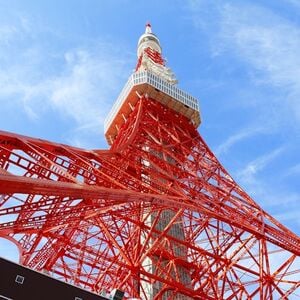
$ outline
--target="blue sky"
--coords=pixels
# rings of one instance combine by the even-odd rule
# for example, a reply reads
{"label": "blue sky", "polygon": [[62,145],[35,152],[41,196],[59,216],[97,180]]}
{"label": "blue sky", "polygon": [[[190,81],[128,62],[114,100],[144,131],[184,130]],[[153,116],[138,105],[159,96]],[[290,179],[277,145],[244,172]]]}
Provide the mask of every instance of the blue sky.
{"label": "blue sky", "polygon": [[[147,21],[151,21],[153,30],[160,39],[166,59],[178,78],[180,87],[199,99],[203,122],[199,130],[203,137],[225,167],[236,180],[263,208],[296,233],[300,234],[300,80],[300,0],[240,1],[132,1],[126,0],[114,1],[84,0],[46,1],[30,0],[24,1],[0,0],[0,129],[86,148],[107,148],[103,132],[103,121],[136,64],[136,45]],[[3,243],[0,255],[9,256],[8,245]]]}

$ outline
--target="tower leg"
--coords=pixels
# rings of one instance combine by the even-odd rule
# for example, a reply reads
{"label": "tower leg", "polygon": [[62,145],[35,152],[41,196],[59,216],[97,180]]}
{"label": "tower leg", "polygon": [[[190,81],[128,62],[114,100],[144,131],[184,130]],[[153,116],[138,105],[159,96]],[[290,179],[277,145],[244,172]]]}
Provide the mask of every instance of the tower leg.
{"label": "tower leg", "polygon": [[[155,231],[160,233],[152,233],[152,240],[150,244],[153,248],[152,255],[147,257],[142,264],[146,271],[152,274],[158,274],[163,272],[167,272],[169,278],[187,287],[191,287],[191,279],[190,270],[183,264],[187,262],[187,249],[184,245],[176,243],[176,239],[181,241],[185,239],[183,223],[180,213],[177,213],[172,210],[162,210],[158,212],[152,213],[146,217],[145,224],[151,228],[155,228]],[[154,300],[158,299],[165,300],[171,299],[178,300],[190,300],[191,298],[185,295],[179,293],[175,290],[166,289],[163,283],[159,281],[150,282],[142,281],[142,291],[141,298],[144,300]],[[142,238],[141,243],[146,241]],[[171,237],[175,239],[170,239]]]}

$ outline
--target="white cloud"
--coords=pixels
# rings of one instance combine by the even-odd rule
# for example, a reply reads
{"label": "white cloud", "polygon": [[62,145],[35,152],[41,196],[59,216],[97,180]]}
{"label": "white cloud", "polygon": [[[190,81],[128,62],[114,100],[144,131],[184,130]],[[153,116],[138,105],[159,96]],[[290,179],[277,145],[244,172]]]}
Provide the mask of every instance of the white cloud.
{"label": "white cloud", "polygon": [[[35,67],[31,68],[26,64],[0,71],[0,96],[4,102],[4,97],[19,95],[27,109],[33,112],[40,109],[36,104],[35,100],[39,98],[41,102],[46,100],[49,104],[62,113],[75,119],[80,125],[89,123],[93,117],[100,117],[107,112],[107,104],[113,101],[111,94],[117,90],[125,72],[126,63],[125,59],[121,60],[115,55],[107,55],[106,50],[100,48],[97,56],[86,49],[80,50],[71,50],[65,53],[65,64],[61,73],[55,76],[47,77],[37,81],[33,79],[37,71]],[[24,75],[28,72],[28,76]]]}
{"label": "white cloud", "polygon": [[[256,72],[252,74],[251,79],[257,84],[271,85],[274,87],[282,89],[285,93],[285,98],[281,98],[282,104],[290,107],[290,113],[295,115],[297,120],[300,121],[300,102],[298,101],[300,94],[300,58],[299,54],[300,44],[300,28],[287,20],[260,6],[250,5],[245,5],[235,6],[227,4],[223,8],[221,16],[221,29],[219,37],[221,43],[219,46],[234,52],[239,57],[253,67]],[[267,99],[270,105],[276,99]]]}
{"label": "white cloud", "polygon": [[264,207],[274,207],[283,204],[283,198],[285,204],[289,204],[292,205],[296,204],[299,198],[299,195],[288,191],[284,191],[280,189],[275,189],[269,186],[265,181],[261,179],[261,172],[268,168],[269,169],[272,163],[276,164],[276,158],[282,154],[287,149],[284,147],[280,147],[275,149],[271,152],[263,155],[253,160],[246,165],[242,170],[236,171],[234,176],[242,187],[254,198]]}
{"label": "white cloud", "polygon": [[[284,221],[293,221],[298,224],[299,228],[300,227],[300,223],[299,214],[293,210],[287,210],[289,211],[282,212],[275,215],[274,217],[279,220]],[[300,197],[298,197],[298,202],[300,198]]]}
{"label": "white cloud", "polygon": [[14,22],[7,24],[1,24],[0,22],[0,51],[2,46],[8,46],[12,43],[16,42],[16,40],[20,40],[21,39],[25,36],[30,36],[32,31],[31,25],[29,20],[25,15],[19,14],[17,18],[16,17],[16,22]]}
{"label": "white cloud", "polygon": [[262,134],[262,133],[266,132],[266,128],[253,126],[242,130],[228,137],[226,141],[219,145],[215,151],[214,151],[217,156],[219,156],[228,152],[228,150],[236,144],[242,141],[258,134]]}
{"label": "white cloud", "polygon": [[294,175],[296,175],[300,174],[300,163],[297,164],[288,169],[284,175],[287,176]]}
{"label": "white cloud", "polygon": [[[300,197],[299,193],[290,191],[283,187],[276,187],[268,185],[265,181],[261,179],[260,174],[261,172],[270,167],[269,165],[276,162],[276,158],[288,150],[284,147],[279,147],[271,152],[261,156],[248,163],[244,169],[237,171],[235,177],[241,185],[256,201],[265,208],[272,209],[279,207],[281,208],[280,221],[292,220],[295,216],[299,216],[299,209],[298,205]],[[280,177],[280,174],[276,175]],[[272,174],[268,176],[274,175]]]}
{"label": "white cloud", "polygon": [[4,25],[0,27],[0,45],[2,44],[6,45],[7,44],[12,40],[14,39],[18,32],[17,28],[14,26],[6,25]]}
{"label": "white cloud", "polygon": [[112,97],[120,87],[121,79],[123,76],[125,61],[120,61],[115,57],[100,53],[96,55],[92,54],[85,50],[78,50],[74,51],[70,51],[65,54],[66,62],[66,71],[61,76],[48,80],[46,84],[51,87],[50,90],[49,100],[52,106],[63,114],[70,116],[82,127],[88,127],[95,122],[102,123],[104,118],[108,111],[113,101]]}
{"label": "white cloud", "polygon": [[[238,3],[231,1],[217,1],[212,4],[205,1],[198,1],[194,0],[189,2],[189,9],[191,13],[194,24],[199,31],[207,33],[211,44],[211,56],[222,55],[224,60],[228,59],[228,54],[233,56],[249,66],[245,70],[252,83],[256,86],[262,86],[275,88],[276,93],[276,97],[272,96],[262,99],[257,104],[261,106],[276,106],[278,121],[280,123],[281,114],[287,114],[299,123],[300,119],[300,58],[299,54],[300,44],[300,29],[298,25],[283,17],[275,11],[258,4],[248,1]],[[300,1],[292,0],[287,1],[297,5]]]}
{"label": "white cloud", "polygon": [[300,8],[300,1],[298,0],[286,0],[284,1],[288,4],[290,4],[298,8]]}
{"label": "white cloud", "polygon": [[107,114],[126,79],[131,61],[125,51],[117,50],[112,45],[99,41],[88,46],[77,49],[71,49],[63,53],[55,53],[58,62],[63,64],[53,73],[42,72],[48,68],[50,64],[47,60],[47,49],[35,45],[18,52],[19,56],[17,62],[6,65],[0,63],[0,103],[3,107],[14,101],[17,107],[22,107],[30,120],[37,121],[46,114],[56,112],[60,113],[60,118],[73,120],[81,130],[96,131],[100,132],[104,119]]}
{"label": "white cloud", "polygon": [[299,219],[299,206],[300,194],[292,191],[284,185],[274,186],[267,183],[266,178],[274,176],[281,176],[281,174],[270,174],[266,177],[261,176],[261,173],[266,169],[271,169],[270,166],[272,163],[276,164],[276,158],[288,150],[284,147],[280,147],[267,154],[263,155],[248,163],[244,169],[237,171],[235,177],[239,183],[247,192],[262,208],[268,212],[272,212],[272,215],[280,222],[297,233],[300,229],[300,222],[294,222]]}
{"label": "white cloud", "polygon": [[3,116],[2,125],[16,109],[23,116],[27,116],[28,120],[21,120],[24,124],[32,122],[38,124],[45,116],[50,120],[52,114],[61,123],[72,123],[72,132],[64,134],[64,139],[72,141],[76,138],[77,144],[87,144],[82,140],[87,140],[86,135],[97,132],[102,134],[103,122],[118,94],[126,80],[134,63],[133,55],[122,45],[115,46],[112,41],[108,42],[100,38],[93,40],[83,39],[79,35],[78,39],[82,41],[81,45],[67,48],[61,33],[53,32],[53,29],[45,27],[45,23],[29,16],[16,12],[15,18],[9,23],[0,25],[0,104],[2,109],[7,111],[7,115]]}
{"label": "white cloud", "polygon": [[238,176],[237,177],[245,184],[252,184],[256,181],[255,177],[257,173],[261,171],[284,151],[284,147],[281,147],[276,149],[271,152],[261,156],[250,162],[242,171],[238,172]]}

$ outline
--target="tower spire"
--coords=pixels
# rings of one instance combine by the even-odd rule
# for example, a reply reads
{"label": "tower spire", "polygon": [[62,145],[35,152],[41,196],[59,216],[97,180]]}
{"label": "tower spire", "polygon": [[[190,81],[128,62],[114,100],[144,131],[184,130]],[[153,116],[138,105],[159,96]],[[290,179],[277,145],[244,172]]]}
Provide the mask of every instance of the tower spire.
{"label": "tower spire", "polygon": [[152,27],[150,23],[148,21],[146,24],[145,31],[140,37],[138,41],[137,55],[138,57],[139,58],[142,53],[143,55],[144,50],[148,48],[150,48],[154,51],[157,51],[160,55],[162,51],[160,44],[160,42],[158,38],[152,31]]}
{"label": "tower spire", "polygon": [[162,53],[162,49],[158,37],[152,32],[152,28],[151,24],[147,21],[145,31],[141,36],[138,41],[137,54],[138,60],[136,68],[136,71],[149,71],[154,74],[159,76],[165,81],[172,84],[176,84],[177,82],[174,74],[171,69],[167,67],[163,58]]}
{"label": "tower spire", "polygon": [[152,30],[150,22],[147,22],[146,24],[145,33],[152,33]]}

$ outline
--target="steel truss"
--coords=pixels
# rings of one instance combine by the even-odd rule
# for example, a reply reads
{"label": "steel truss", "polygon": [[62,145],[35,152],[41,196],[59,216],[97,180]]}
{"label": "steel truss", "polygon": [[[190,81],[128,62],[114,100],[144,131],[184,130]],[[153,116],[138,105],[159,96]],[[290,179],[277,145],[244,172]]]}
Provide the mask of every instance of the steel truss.
{"label": "steel truss", "polygon": [[[139,101],[109,150],[86,150],[0,131],[0,232],[0,236],[15,242],[20,251],[22,263],[30,268],[49,273],[53,276],[92,291],[116,288],[126,291],[126,296],[151,300],[144,287],[148,284],[159,283],[160,289],[152,299],[175,299],[179,295],[193,299],[287,299],[300,294],[300,239],[268,214],[243,191],[225,170],[188,119],[155,101],[144,96]],[[181,239],[172,232],[180,226],[185,238]],[[189,284],[183,284],[181,276],[183,270],[189,277]]]}

